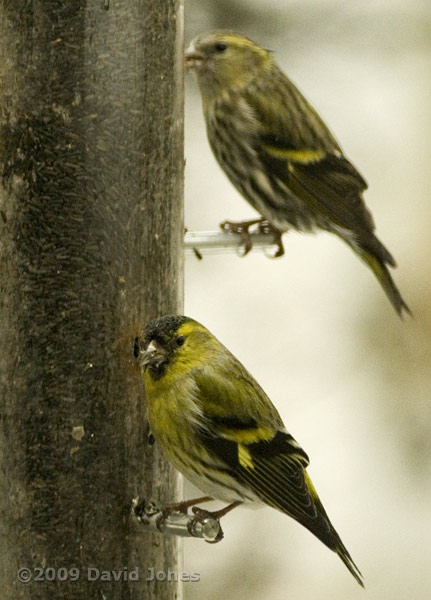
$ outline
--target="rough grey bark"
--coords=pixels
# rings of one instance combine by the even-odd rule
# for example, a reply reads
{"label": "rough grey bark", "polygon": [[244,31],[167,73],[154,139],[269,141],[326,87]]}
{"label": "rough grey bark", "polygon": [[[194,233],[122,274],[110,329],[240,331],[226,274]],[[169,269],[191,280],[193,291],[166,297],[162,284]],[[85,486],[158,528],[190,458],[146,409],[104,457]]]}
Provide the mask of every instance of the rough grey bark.
{"label": "rough grey bark", "polygon": [[[146,582],[148,569],[179,571],[179,541],[145,533],[130,518],[131,499],[139,493],[162,504],[177,497],[179,479],[149,442],[141,379],[133,358],[133,341],[143,324],[156,316],[182,309],[182,198],[183,174],[182,87],[182,0],[62,0],[3,0],[0,6],[0,372],[0,537],[0,586],[2,600],[26,598],[90,599],[179,598],[180,592],[177,582]],[[87,581],[89,568],[123,571],[120,581]],[[16,576],[19,568],[28,568],[33,581],[22,584]],[[137,568],[139,581],[128,581],[128,575]]]}

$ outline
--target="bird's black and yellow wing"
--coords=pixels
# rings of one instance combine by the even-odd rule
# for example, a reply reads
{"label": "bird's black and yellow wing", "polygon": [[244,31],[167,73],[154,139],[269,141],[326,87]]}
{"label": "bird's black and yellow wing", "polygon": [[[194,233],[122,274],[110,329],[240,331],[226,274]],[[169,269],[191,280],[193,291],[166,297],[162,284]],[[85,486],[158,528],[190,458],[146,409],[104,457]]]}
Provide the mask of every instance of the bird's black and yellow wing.
{"label": "bird's black and yellow wing", "polygon": [[[343,239],[373,271],[395,309],[401,316],[404,311],[410,313],[393,280],[386,265],[395,267],[396,263],[392,255],[374,234],[374,221],[363,200],[362,193],[368,186],[363,177],[344,155],[333,135],[314,109],[291,82],[281,74],[273,88],[268,80],[265,94],[249,93],[246,99],[254,113],[256,124],[253,136],[254,148],[267,176],[280,182],[307,208],[309,217],[316,226],[334,233]],[[286,195],[286,212],[290,200]],[[282,201],[278,196],[278,211]],[[283,104],[285,111],[278,110]]]}
{"label": "bird's black and yellow wing", "polygon": [[[280,74],[276,85],[264,94],[249,93],[247,100],[255,114],[258,125],[254,133],[254,141],[255,149],[266,169],[267,173],[275,174],[296,196],[308,204],[316,215],[337,227],[364,237],[375,229],[373,220],[362,199],[361,194],[367,187],[367,183],[359,172],[344,156],[335,138],[321,118],[292,82]],[[284,106],[284,111],[280,111],[280,106]]]}
{"label": "bird's black and yellow wing", "polygon": [[206,390],[203,420],[197,426],[197,436],[203,446],[216,460],[224,462],[226,470],[234,480],[248,489],[265,504],[278,509],[296,520],[308,529],[326,545],[337,553],[357,580],[362,585],[360,573],[331,523],[306,471],[309,461],[308,456],[292,436],[282,428],[281,422],[276,421],[277,426],[271,425],[267,418],[261,419],[258,414],[251,416],[249,411],[239,415],[231,401],[225,402],[234,387],[237,390],[246,389],[250,396],[245,406],[273,405],[260,388],[249,387],[248,374],[234,374],[234,369],[226,379],[222,378],[212,381],[207,378],[196,378],[200,391]]}

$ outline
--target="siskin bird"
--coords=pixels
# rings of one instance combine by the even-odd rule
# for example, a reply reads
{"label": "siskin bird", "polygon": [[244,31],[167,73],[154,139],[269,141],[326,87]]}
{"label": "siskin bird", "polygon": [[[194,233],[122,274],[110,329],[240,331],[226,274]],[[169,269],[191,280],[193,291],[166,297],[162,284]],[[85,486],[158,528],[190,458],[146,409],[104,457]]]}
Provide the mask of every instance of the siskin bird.
{"label": "siskin bird", "polygon": [[[209,142],[216,159],[232,183],[278,235],[279,249],[276,255],[281,256],[284,252],[281,242],[281,234],[291,228],[303,232],[321,229],[338,235],[374,273],[398,314],[410,313],[386,266],[396,267],[396,261],[374,233],[375,226],[372,217],[363,200],[362,193],[368,187],[365,180],[343,153],[336,139],[312,106],[277,66],[271,53],[244,36],[234,33],[214,32],[194,38],[185,54],[186,67],[195,72],[200,89]],[[260,220],[241,223],[226,222],[225,227],[245,233],[246,252],[251,248],[247,226]]]}
{"label": "siskin bird", "polygon": [[264,391],[245,368],[204,326],[186,316],[166,316],[153,321],[145,328],[140,345],[140,359],[145,387],[149,423],[154,436],[173,465],[190,481],[212,498],[232,503],[223,513],[243,502],[264,504],[277,509],[295,519],[338,555],[359,584],[363,586],[361,574],[332,524],[306,471],[309,461],[307,454],[287,431],[276,409]]}

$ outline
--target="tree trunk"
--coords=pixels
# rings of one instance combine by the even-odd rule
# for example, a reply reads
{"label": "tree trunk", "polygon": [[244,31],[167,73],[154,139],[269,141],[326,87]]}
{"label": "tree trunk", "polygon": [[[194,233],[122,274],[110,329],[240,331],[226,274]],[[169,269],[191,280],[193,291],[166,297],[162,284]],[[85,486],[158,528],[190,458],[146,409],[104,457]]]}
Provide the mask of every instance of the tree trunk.
{"label": "tree trunk", "polygon": [[3,0],[0,9],[0,304],[0,455],[1,473],[0,496],[0,586],[2,600],[26,598],[91,599],[179,599],[180,583],[147,581],[150,567],[158,571],[179,571],[179,541],[144,532],[131,516],[132,497],[145,496],[161,504],[178,498],[179,478],[149,442],[142,382],[133,357],[134,340],[145,323],[156,316],[182,310],[183,167],[182,76],[182,0]]}

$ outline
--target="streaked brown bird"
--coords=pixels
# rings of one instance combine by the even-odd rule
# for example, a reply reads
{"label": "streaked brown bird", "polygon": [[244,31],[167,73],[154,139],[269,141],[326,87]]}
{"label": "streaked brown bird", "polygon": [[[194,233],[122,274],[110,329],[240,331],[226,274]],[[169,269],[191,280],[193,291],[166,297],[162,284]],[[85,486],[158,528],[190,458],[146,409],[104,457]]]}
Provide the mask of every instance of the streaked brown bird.
{"label": "streaked brown bird", "polygon": [[276,233],[279,246],[276,257],[284,253],[280,235],[290,229],[306,233],[321,229],[339,236],[373,272],[399,315],[410,311],[394,282],[388,268],[397,266],[394,258],[376,236],[374,221],[361,196],[367,187],[365,180],[343,153],[336,139],[316,111],[296,87],[283,73],[276,64],[271,53],[246,37],[235,33],[213,32],[198,37],[192,41],[185,54],[186,66],[195,72],[201,93],[209,143],[218,162],[233,184],[250,204],[260,213],[262,219],[241,223],[226,222],[223,227],[243,233],[245,241],[245,253],[251,248],[247,227],[260,221],[264,227],[270,227]]}

